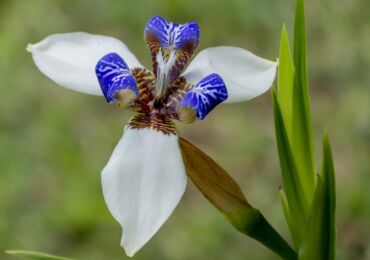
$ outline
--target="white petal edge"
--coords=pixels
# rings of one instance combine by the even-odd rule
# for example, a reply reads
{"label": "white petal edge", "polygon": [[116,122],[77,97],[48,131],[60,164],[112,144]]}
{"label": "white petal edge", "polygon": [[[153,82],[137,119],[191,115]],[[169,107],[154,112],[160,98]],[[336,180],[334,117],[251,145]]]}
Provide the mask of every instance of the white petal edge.
{"label": "white petal edge", "polygon": [[251,99],[266,92],[271,86],[275,78],[276,73],[277,63],[261,58],[246,50],[241,48],[225,46],[220,46],[218,47],[208,48],[200,52],[192,61],[182,75],[184,76],[189,83],[196,84],[203,78],[212,73],[216,73],[220,75],[224,81],[228,92],[228,97],[225,103],[239,102]]}
{"label": "white petal edge", "polygon": [[111,52],[116,52],[124,59],[130,68],[139,67],[143,67],[137,59],[129,50],[124,43],[114,38],[100,35],[96,35],[82,32],[76,32],[72,33],[66,33],[50,35],[38,43],[27,45],[27,51],[31,52],[34,62],[41,72],[58,84],[64,87],[77,91],[89,94],[98,95],[103,94],[100,88],[95,72],[95,67],[99,59]]}
{"label": "white petal edge", "polygon": [[102,182],[104,197],[107,205],[111,213],[117,221],[121,224],[123,232],[121,244],[128,256],[133,256],[158,230],[171,214],[180,200],[185,190],[187,180],[184,166],[178,142],[178,136],[174,135],[166,135],[161,132],[149,129],[133,129],[126,127],[124,135],[116,147],[108,163],[102,172]]}

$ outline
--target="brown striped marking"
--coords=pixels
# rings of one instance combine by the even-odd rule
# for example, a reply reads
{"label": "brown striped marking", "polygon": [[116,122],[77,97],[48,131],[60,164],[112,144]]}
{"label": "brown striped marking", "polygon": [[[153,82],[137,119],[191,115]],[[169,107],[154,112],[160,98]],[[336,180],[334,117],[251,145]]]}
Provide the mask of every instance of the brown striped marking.
{"label": "brown striped marking", "polygon": [[133,128],[134,129],[152,129],[158,131],[160,131],[167,135],[172,135],[172,134],[176,135],[176,126],[172,120],[168,117],[160,114],[159,113],[145,114],[140,113],[132,117],[129,122],[129,127]]}

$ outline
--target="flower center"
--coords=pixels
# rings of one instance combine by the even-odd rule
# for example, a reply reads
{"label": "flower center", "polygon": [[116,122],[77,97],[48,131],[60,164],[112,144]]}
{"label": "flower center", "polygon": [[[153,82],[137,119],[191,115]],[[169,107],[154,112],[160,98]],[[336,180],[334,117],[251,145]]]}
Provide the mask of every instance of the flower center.
{"label": "flower center", "polygon": [[[150,51],[153,64],[153,72],[141,67],[129,67],[123,58],[114,52],[106,54],[98,62],[95,69],[98,80],[105,97],[109,103],[116,103],[122,107],[129,107],[138,113],[130,122],[130,126],[136,128],[152,128],[167,133],[175,134],[176,130],[172,120],[179,120],[186,123],[191,123],[197,120],[201,120],[218,104],[227,99],[227,90],[222,78],[216,73],[209,74],[199,81],[188,83],[182,73],[188,64],[195,50],[199,44],[199,25],[195,22],[180,24],[169,22],[157,16],[149,20],[145,28],[144,35]],[[212,65],[204,63],[205,68]],[[202,70],[196,74],[204,74]]]}
{"label": "flower center", "polygon": [[133,128],[139,129],[144,128],[149,128],[164,132],[166,134],[176,134],[176,128],[173,119],[180,120],[187,123],[193,122],[196,119],[190,110],[182,109],[178,111],[177,106],[184,96],[192,87],[192,85],[187,83],[184,77],[179,77],[171,82],[169,81],[161,86],[165,86],[165,90],[159,99],[157,90],[158,83],[153,73],[146,69],[137,68],[132,70],[132,75],[135,77],[139,94],[137,99],[131,104],[131,108],[138,114],[131,118],[129,125]]}

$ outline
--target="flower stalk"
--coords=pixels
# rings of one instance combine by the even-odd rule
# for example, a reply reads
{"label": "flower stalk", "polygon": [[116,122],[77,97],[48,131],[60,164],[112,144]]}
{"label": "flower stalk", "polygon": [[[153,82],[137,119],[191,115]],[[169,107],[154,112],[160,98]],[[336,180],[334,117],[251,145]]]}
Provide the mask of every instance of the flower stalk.
{"label": "flower stalk", "polygon": [[229,174],[220,166],[206,154],[186,140],[181,137],[180,146],[186,168],[187,175],[202,193],[227,219],[238,231],[258,241],[285,259],[297,259],[297,254],[290,246],[278,233],[263,216],[260,211],[251,206],[243,194],[239,186]]}

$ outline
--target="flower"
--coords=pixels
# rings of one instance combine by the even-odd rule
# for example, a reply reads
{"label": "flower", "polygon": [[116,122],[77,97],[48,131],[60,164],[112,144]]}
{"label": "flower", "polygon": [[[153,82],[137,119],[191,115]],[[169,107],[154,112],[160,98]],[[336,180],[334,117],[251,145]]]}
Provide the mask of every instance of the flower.
{"label": "flower", "polygon": [[143,66],[122,42],[110,37],[79,32],[51,35],[40,42],[27,47],[37,67],[48,77],[60,85],[81,92],[97,95],[104,95],[107,102],[130,108],[137,112],[125,127],[123,136],[114,150],[108,163],[102,171],[102,182],[104,198],[112,215],[121,225],[123,229],[121,244],[129,257],[138,251],[157,231],[170,215],[183,195],[187,180],[182,155],[179,148],[179,139],[173,119],[188,123],[204,119],[213,108],[220,103],[237,102],[250,99],[267,91],[275,78],[277,64],[259,57],[241,48],[223,46],[205,49],[189,62],[199,44],[199,27],[197,23],[175,24],[157,16],[150,19],[145,28],[144,35],[152,56],[153,72]]}

